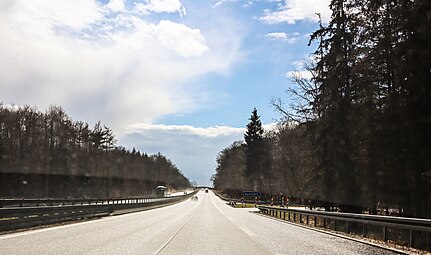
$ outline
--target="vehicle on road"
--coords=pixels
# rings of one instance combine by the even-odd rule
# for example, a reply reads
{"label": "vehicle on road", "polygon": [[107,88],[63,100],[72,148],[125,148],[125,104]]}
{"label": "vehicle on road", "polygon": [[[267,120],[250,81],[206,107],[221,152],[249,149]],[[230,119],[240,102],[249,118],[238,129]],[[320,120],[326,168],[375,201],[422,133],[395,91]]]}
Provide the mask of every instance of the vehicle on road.
{"label": "vehicle on road", "polygon": [[196,196],[192,196],[191,199],[193,201],[198,201],[198,197]]}
{"label": "vehicle on road", "polygon": [[164,197],[166,194],[166,189],[168,189],[164,186],[160,185],[156,187],[156,195],[159,197]]}
{"label": "vehicle on road", "polygon": [[205,193],[208,193],[208,189],[205,189]]}

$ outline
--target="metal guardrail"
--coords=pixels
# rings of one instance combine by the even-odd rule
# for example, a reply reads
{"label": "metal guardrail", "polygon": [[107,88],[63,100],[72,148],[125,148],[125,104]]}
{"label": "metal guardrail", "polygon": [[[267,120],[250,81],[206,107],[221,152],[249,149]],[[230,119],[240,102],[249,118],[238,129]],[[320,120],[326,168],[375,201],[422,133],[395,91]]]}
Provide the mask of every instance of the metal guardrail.
{"label": "metal guardrail", "polygon": [[46,207],[49,206],[74,205],[109,204],[115,204],[138,203],[144,203],[166,199],[171,198],[169,197],[145,196],[147,197],[127,198],[115,198],[105,199],[101,198],[85,199],[54,199],[50,198],[46,199],[0,199],[0,208],[11,207],[24,207],[33,206],[37,207],[42,206]]}
{"label": "metal guardrail", "polygon": [[264,201],[258,201],[247,199],[243,200],[239,199],[233,199],[225,197],[220,194],[214,190],[213,189],[213,193],[221,199],[228,202],[230,204],[236,203],[237,204],[243,203],[254,204],[261,205],[266,204],[270,204]]}
{"label": "metal guardrail", "polygon": [[87,218],[106,216],[111,213],[111,208],[107,205],[86,205],[80,206],[62,206],[44,207],[6,208],[0,209],[0,231],[5,231],[23,228],[56,223],[66,221]]}
{"label": "metal guardrail", "polygon": [[[427,249],[429,249],[428,239],[428,235],[431,231],[431,220],[429,219],[410,218],[374,215],[369,215],[349,213],[318,211],[294,209],[265,206],[257,206],[261,213],[290,221],[292,216],[295,223],[298,215],[300,223],[308,225],[312,217],[314,227],[318,224],[318,219],[322,219],[324,228],[328,228],[328,222],[332,220],[334,230],[343,231],[349,233],[351,232],[352,223],[357,223],[362,225],[362,236],[367,237],[367,225],[381,226],[382,228],[383,241],[388,242],[388,228],[404,229],[409,231],[409,246],[414,246],[414,231],[422,232],[426,232],[427,237]],[[337,229],[337,222],[343,222],[347,223],[344,229]],[[303,216],[305,216],[305,222],[304,222]]]}
{"label": "metal guardrail", "polygon": [[192,192],[188,194],[180,196],[155,198],[155,197],[148,198],[96,199],[69,199],[65,200],[55,199],[22,199],[16,200],[12,199],[2,200],[3,204],[9,206],[5,208],[0,208],[0,231],[7,231],[67,221],[87,218],[107,216],[113,214],[119,214],[133,212],[175,203],[185,200],[194,195],[197,192]]}

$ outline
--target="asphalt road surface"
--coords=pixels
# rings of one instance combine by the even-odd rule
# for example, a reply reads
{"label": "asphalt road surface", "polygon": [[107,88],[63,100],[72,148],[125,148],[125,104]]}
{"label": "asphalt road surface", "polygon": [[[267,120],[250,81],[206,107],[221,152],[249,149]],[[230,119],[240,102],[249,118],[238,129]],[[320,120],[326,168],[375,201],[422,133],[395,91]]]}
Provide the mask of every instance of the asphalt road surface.
{"label": "asphalt road surface", "polygon": [[197,202],[189,200],[181,203],[157,209],[124,215],[109,217],[81,223],[5,235],[0,236],[0,254],[134,254],[200,254],[299,254],[394,254],[389,251],[326,234],[310,230],[257,215],[248,209],[236,209],[228,206],[211,192],[207,193],[199,191]]}

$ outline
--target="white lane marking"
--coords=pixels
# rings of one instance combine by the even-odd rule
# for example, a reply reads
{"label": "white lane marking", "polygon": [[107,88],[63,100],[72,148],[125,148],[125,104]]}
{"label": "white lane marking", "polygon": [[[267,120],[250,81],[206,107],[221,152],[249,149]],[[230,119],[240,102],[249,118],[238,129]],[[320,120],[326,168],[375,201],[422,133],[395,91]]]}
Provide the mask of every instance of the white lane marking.
{"label": "white lane marking", "polygon": [[250,236],[256,236],[256,234],[248,229],[244,227],[240,226],[238,226],[240,229]]}
{"label": "white lane marking", "polygon": [[239,225],[233,218],[229,217],[226,213],[222,211],[222,209],[217,206],[213,201],[212,199],[211,201],[214,207],[216,207],[216,209],[230,221],[236,226],[238,227],[244,232],[250,236],[256,236],[256,234],[247,228]]}
{"label": "white lane marking", "polygon": [[179,233],[193,218],[193,216],[188,220],[187,220],[169,240],[160,248],[156,254],[156,255],[161,253],[169,244]]}

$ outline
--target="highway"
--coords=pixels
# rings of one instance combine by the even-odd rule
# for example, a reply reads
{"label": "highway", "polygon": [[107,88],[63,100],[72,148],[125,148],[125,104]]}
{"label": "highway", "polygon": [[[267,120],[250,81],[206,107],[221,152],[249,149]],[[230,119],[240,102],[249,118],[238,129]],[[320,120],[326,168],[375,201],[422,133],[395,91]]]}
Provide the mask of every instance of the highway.
{"label": "highway", "polygon": [[207,193],[200,191],[197,195],[199,201],[187,201],[161,208],[141,212],[109,217],[85,222],[4,235],[0,235],[0,254],[158,254],[260,254],[394,254],[393,252],[319,232],[288,224],[252,213],[249,208],[239,209],[228,206],[211,192]]}

